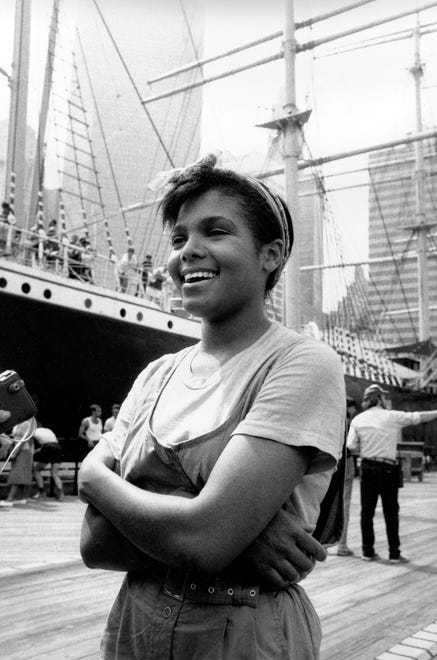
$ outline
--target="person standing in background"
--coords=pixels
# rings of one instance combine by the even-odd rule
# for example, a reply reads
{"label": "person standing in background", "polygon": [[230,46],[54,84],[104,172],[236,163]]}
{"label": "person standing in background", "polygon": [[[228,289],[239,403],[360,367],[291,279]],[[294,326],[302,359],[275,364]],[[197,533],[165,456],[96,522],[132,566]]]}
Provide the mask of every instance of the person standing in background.
{"label": "person standing in background", "polygon": [[46,491],[42,474],[42,470],[50,463],[51,469],[51,477],[53,480],[55,488],[55,498],[61,501],[64,497],[63,486],[59,473],[59,465],[62,458],[61,449],[55,434],[51,429],[44,427],[38,421],[38,427],[33,435],[33,439],[38,443],[39,447],[34,453],[34,473],[37,484],[38,490],[36,494],[32,496],[32,500],[44,500],[46,497]]}
{"label": "person standing in background", "polygon": [[[31,438],[23,443],[22,440],[27,432],[29,427],[29,422],[26,421],[14,426],[12,430],[12,435],[14,447],[10,453],[12,454],[12,466],[7,480],[8,492],[6,499],[0,502],[0,507],[11,507],[15,504],[26,504],[29,496],[32,483],[32,470],[33,442]],[[15,498],[21,489],[21,497]]]}
{"label": "person standing in background", "polygon": [[103,432],[108,432],[113,430],[115,423],[117,417],[120,410],[121,405],[117,403],[112,405],[111,412],[112,410],[112,416],[108,418],[105,420],[103,428]]}
{"label": "person standing in background", "polygon": [[82,420],[78,433],[78,437],[86,442],[87,448],[89,450],[93,448],[99,441],[103,430],[101,421],[102,409],[98,404],[91,404],[90,409],[91,415]]}
{"label": "person standing in background", "polygon": [[[350,507],[352,494],[353,482],[355,474],[354,458],[350,449],[346,446],[346,457],[345,474],[343,496],[343,509],[344,513],[343,530],[338,546],[337,551],[337,556],[350,556],[355,553],[348,547],[347,540],[348,529],[350,514]],[[357,411],[357,405],[354,399],[347,397],[346,402],[346,436],[348,433],[350,424]]]}
{"label": "person standing in background", "polygon": [[362,404],[363,412],[357,415],[351,422],[347,440],[347,448],[359,452],[361,459],[361,513],[362,559],[366,561],[374,561],[382,558],[374,550],[375,539],[373,521],[376,506],[379,496],[381,497],[389,549],[389,562],[394,563],[405,563],[409,560],[400,554],[398,489],[399,485],[399,468],[397,462],[397,444],[403,427],[437,419],[437,410],[409,412],[385,409],[384,391],[379,385],[373,384],[365,390]]}
{"label": "person standing in background", "polygon": [[119,288],[122,293],[127,292],[129,288],[129,284],[134,281],[137,276],[138,267],[138,263],[134,248],[133,247],[129,247],[118,263],[116,269],[119,281]]}

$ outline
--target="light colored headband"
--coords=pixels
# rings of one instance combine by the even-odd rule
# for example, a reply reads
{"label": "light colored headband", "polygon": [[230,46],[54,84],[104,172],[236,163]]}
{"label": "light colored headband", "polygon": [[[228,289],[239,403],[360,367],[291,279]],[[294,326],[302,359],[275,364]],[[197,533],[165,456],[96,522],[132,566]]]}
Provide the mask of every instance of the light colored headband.
{"label": "light colored headband", "polygon": [[244,175],[249,182],[257,191],[268,205],[274,215],[277,219],[281,232],[282,243],[283,243],[281,259],[281,266],[277,269],[278,277],[284,267],[290,253],[290,235],[288,222],[283,202],[270,188],[260,181],[253,177],[248,175]]}
{"label": "light colored headband", "polygon": [[[284,204],[278,195],[271,190],[266,184],[251,176],[237,173],[250,184],[265,201],[277,220],[280,230],[282,242],[281,262],[275,273],[274,284],[276,284],[287,261],[290,253],[290,233]],[[216,166],[218,161],[221,160],[221,152],[211,153],[194,163],[190,164],[183,168],[177,168],[160,172],[147,186],[151,190],[156,191],[176,185],[179,178],[185,175],[191,170],[208,160],[212,169]]]}

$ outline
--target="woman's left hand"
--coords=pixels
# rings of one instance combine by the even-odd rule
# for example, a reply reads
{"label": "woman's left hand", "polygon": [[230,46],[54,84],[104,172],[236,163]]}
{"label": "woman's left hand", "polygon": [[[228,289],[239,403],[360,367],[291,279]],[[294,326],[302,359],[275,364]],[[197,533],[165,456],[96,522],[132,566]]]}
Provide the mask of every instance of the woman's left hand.
{"label": "woman's left hand", "polygon": [[92,493],[94,489],[99,487],[99,483],[108,470],[113,471],[116,463],[113,453],[106,442],[102,439],[87,455],[83,461],[80,468],[78,482],[78,491],[80,499],[85,502],[92,502]]}

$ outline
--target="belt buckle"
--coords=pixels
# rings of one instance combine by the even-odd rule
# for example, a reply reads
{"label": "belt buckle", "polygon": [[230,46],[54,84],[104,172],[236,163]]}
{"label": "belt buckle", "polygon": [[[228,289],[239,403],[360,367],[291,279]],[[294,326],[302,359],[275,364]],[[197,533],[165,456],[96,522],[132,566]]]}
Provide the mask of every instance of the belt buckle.
{"label": "belt buckle", "polygon": [[166,574],[163,587],[163,593],[181,602],[184,598],[187,579],[187,575],[178,571],[175,571],[169,568]]}

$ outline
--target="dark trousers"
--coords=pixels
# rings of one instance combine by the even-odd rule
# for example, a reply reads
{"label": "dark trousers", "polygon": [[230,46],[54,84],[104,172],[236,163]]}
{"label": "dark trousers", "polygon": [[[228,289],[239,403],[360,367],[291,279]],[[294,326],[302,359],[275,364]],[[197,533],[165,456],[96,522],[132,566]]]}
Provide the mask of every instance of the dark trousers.
{"label": "dark trousers", "polygon": [[390,558],[398,558],[400,553],[399,524],[398,483],[398,477],[397,466],[384,463],[369,463],[364,458],[361,464],[361,526],[363,555],[371,557],[374,553],[374,541],[375,543],[373,520],[378,497],[381,496],[382,505],[386,528]]}

